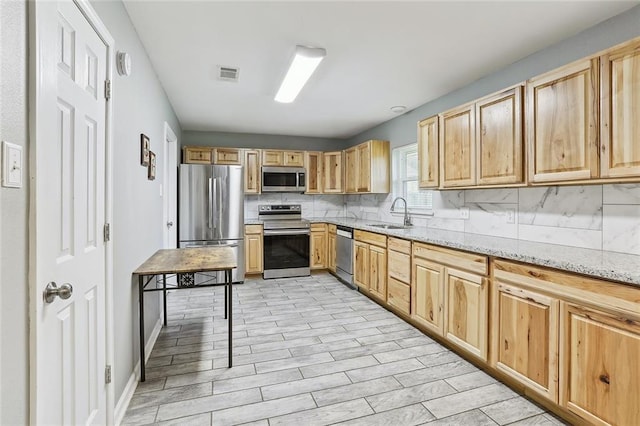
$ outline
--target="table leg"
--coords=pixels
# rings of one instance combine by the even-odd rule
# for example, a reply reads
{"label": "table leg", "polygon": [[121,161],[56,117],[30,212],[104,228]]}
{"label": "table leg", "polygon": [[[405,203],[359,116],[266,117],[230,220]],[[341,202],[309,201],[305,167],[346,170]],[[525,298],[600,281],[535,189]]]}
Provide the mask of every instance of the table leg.
{"label": "table leg", "polygon": [[144,301],[143,297],[144,293],[144,279],[143,275],[139,275],[139,322],[140,344],[140,362],[141,382],[145,382],[145,357],[144,324]]}
{"label": "table leg", "polygon": [[232,338],[233,331],[232,322],[233,315],[232,314],[232,271],[227,269],[226,274],[227,278],[228,296],[228,365],[230,369],[232,366],[232,353],[233,349]]}
{"label": "table leg", "polygon": [[166,274],[163,274],[163,299],[164,319],[164,325],[166,328],[167,324],[167,299],[166,280]]}

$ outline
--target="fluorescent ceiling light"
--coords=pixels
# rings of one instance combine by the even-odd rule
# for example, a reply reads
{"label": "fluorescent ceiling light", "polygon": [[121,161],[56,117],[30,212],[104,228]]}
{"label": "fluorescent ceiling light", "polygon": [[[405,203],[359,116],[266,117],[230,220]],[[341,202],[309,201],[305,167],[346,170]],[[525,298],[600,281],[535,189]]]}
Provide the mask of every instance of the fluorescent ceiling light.
{"label": "fluorescent ceiling light", "polygon": [[296,46],[296,53],[281,85],[275,97],[275,101],[283,103],[289,103],[293,102],[326,54],[326,50],[322,48],[313,48],[301,46]]}

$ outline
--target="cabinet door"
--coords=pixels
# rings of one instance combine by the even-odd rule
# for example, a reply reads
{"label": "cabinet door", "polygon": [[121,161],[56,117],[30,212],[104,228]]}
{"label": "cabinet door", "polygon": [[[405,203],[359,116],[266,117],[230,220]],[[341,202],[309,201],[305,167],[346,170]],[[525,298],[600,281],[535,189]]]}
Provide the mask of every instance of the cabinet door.
{"label": "cabinet door", "polygon": [[531,182],[550,182],[580,180],[598,177],[599,172],[598,155],[598,60],[594,59],[580,61],[563,68],[530,80],[527,84],[527,133],[529,140],[529,178]]}
{"label": "cabinet door", "polygon": [[640,42],[636,41],[630,44],[601,57],[601,164],[601,177],[636,177],[640,175]]}
{"label": "cabinet door", "polygon": [[356,193],[358,186],[357,182],[358,170],[357,151],[355,147],[345,150],[345,180],[344,184],[346,193]]}
{"label": "cabinet door", "polygon": [[232,148],[214,148],[214,164],[219,165],[242,165],[242,161],[243,157],[242,149]]}
{"label": "cabinet door", "polygon": [[337,238],[335,233],[328,233],[328,250],[327,254],[328,258],[327,262],[328,264],[328,269],[332,272],[336,273],[336,238]]}
{"label": "cabinet door", "polygon": [[312,230],[310,237],[310,269],[325,269],[327,266],[327,240],[326,225],[324,225],[324,230]]}
{"label": "cabinet door", "polygon": [[262,150],[262,166],[282,166],[284,163],[284,151],[268,150]]}
{"label": "cabinet door", "polygon": [[437,188],[439,184],[439,151],[438,116],[434,116],[418,122],[418,167],[419,187],[424,188]]}
{"label": "cabinet door", "polygon": [[248,194],[259,194],[261,190],[261,173],[260,160],[261,154],[259,150],[244,150],[244,191]]}
{"label": "cabinet door", "polygon": [[246,274],[257,274],[263,272],[263,234],[245,234],[245,258]]}
{"label": "cabinet door", "polygon": [[586,419],[593,424],[605,425],[640,425],[640,407],[638,400],[640,392],[640,322],[636,319],[626,318],[622,315],[611,315],[561,302],[561,338],[562,346],[560,352],[560,405]]}
{"label": "cabinet door", "polygon": [[322,193],[322,154],[321,152],[306,152],[306,179],[307,183],[306,194],[317,194]]}
{"label": "cabinet door", "polygon": [[475,163],[476,159],[475,151],[476,147],[475,134],[475,112],[473,104],[442,113],[441,134],[440,140],[443,154],[441,158],[441,170],[442,186],[446,188],[450,187],[471,186],[475,185],[476,179]]}
{"label": "cabinet door", "polygon": [[212,148],[208,147],[183,147],[183,163],[190,164],[212,164],[213,158],[213,153]]}
{"label": "cabinet door", "polygon": [[495,288],[497,294],[493,330],[498,334],[495,348],[497,369],[517,380],[552,401],[558,403],[558,322],[559,300],[498,281]]}
{"label": "cabinet door", "polygon": [[443,309],[444,291],[444,266],[417,257],[413,257],[413,262],[411,286],[411,310],[412,318],[439,335],[443,335],[444,325]]}
{"label": "cabinet door", "polygon": [[285,151],[283,155],[283,166],[300,167],[304,167],[304,151]]}
{"label": "cabinet door", "polygon": [[371,192],[371,143],[364,143],[356,147],[357,170],[356,191],[360,193],[366,193]]}
{"label": "cabinet door", "polygon": [[354,257],[353,280],[355,284],[359,287],[361,291],[368,291],[369,287],[369,245],[358,241],[354,241]]}
{"label": "cabinet door", "polygon": [[372,294],[382,301],[386,301],[387,297],[387,252],[386,248],[376,247],[378,246],[369,245],[369,289]]}
{"label": "cabinet door", "polygon": [[396,308],[405,314],[410,315],[411,303],[411,289],[409,285],[393,278],[389,277],[387,283],[387,304]]}
{"label": "cabinet door", "polygon": [[343,155],[342,151],[337,151],[333,152],[324,152],[324,187],[323,189],[325,193],[343,193]]}
{"label": "cabinet door", "polygon": [[476,117],[477,161],[477,184],[482,185],[492,185],[521,183],[524,179],[523,154],[523,124],[522,85],[499,94],[476,102]]}
{"label": "cabinet door", "polygon": [[446,293],[445,316],[445,338],[465,350],[483,360],[487,361],[488,323],[488,288],[487,281],[484,277],[450,268],[445,268],[445,289]]}

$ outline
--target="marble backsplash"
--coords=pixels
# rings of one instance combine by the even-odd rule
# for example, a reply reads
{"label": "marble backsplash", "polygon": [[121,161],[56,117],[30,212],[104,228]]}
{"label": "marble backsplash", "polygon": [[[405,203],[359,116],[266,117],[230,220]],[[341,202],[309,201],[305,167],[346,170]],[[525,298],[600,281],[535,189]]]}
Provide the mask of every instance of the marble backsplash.
{"label": "marble backsplash", "polygon": [[[412,224],[431,228],[565,245],[640,255],[640,184],[619,184],[613,185],[563,186],[522,188],[433,191],[433,216],[412,215]],[[345,216],[360,219],[402,223],[402,214],[389,212],[394,195],[314,195],[292,194],[265,194],[247,197],[245,203],[245,218],[257,218],[257,204],[282,203],[301,203],[304,217],[336,217]],[[464,218],[467,208],[469,218]]]}

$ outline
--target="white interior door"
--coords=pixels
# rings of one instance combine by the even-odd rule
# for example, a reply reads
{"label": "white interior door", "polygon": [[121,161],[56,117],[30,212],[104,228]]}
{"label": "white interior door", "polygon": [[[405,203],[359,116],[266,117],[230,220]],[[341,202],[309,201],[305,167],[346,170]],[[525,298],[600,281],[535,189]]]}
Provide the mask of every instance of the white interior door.
{"label": "white interior door", "polygon": [[[105,221],[106,125],[107,110],[104,87],[108,68],[107,47],[75,2],[67,1],[33,2],[31,12],[35,20],[35,44],[35,109],[31,171],[34,181],[31,209],[32,279],[31,358],[31,424],[104,424],[107,420],[107,386],[105,382],[106,318],[105,301],[106,277],[106,250],[102,232]],[[60,289],[68,283],[74,289],[68,298],[56,297],[48,302],[44,300],[44,290],[49,282],[55,282]]]}
{"label": "white interior door", "polygon": [[164,219],[163,223],[164,243],[164,248],[177,248],[177,178],[178,156],[178,142],[177,137],[166,121],[164,134],[165,138],[164,149],[164,178],[163,182],[164,188],[163,194],[164,206]]}

